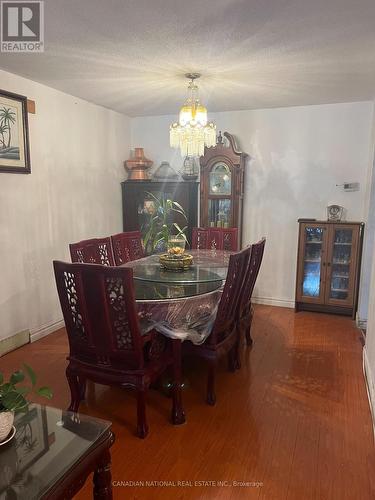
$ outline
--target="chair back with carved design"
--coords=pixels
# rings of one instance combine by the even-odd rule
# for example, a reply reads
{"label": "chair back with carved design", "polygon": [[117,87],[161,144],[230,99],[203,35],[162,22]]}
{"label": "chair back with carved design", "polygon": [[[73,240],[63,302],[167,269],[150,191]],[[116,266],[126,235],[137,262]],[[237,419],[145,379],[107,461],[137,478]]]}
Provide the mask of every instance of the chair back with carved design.
{"label": "chair back with carved design", "polygon": [[198,228],[196,227],[192,229],[192,249],[207,249],[208,247],[208,229],[204,228]]}
{"label": "chair back with carved design", "polygon": [[224,228],[222,229],[223,237],[223,250],[232,251],[238,251],[238,228]]}
{"label": "chair back with carved design", "polygon": [[245,249],[230,256],[227,277],[218,307],[217,313],[211,334],[208,338],[208,343],[212,345],[216,345],[225,340],[226,337],[235,333],[235,326],[237,317],[237,313],[240,295],[242,291],[243,279],[248,259],[248,251]]}
{"label": "chair back with carved design", "polygon": [[199,249],[222,250],[231,251],[238,251],[238,228],[221,228],[211,227],[209,228],[193,228],[192,239],[192,249]]}
{"label": "chair back with carved design", "polygon": [[115,264],[118,266],[126,263],[130,261],[136,260],[144,257],[144,249],[142,243],[142,239],[140,231],[134,231],[130,232],[125,232],[121,233],[111,236],[112,246],[114,254]]}
{"label": "chair back with carved design", "polygon": [[262,261],[265,247],[266,239],[264,238],[249,247],[248,246],[249,253],[247,265],[244,277],[244,282],[239,305],[239,317],[242,317],[250,312],[251,304],[251,299],[255,284],[258,276]]}
{"label": "chair back with carved design", "polygon": [[135,301],[132,269],[89,264],[69,263],[54,261],[54,269],[59,298],[69,339],[70,351],[69,359],[92,367],[114,370],[142,369],[144,365],[142,342]]}
{"label": "chair back with carved design", "polygon": [[104,238],[96,238],[82,241],[75,243],[69,245],[72,263],[82,263],[101,264],[107,266],[114,266],[114,260],[110,237]]}
{"label": "chair back with carved design", "polygon": [[208,228],[208,249],[213,249],[231,251],[238,251],[238,228]]}

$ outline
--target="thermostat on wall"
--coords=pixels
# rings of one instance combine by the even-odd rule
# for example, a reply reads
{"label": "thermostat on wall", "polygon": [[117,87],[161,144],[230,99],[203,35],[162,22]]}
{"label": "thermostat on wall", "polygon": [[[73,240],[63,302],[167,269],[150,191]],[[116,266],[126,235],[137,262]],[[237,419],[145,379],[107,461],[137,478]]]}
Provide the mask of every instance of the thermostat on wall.
{"label": "thermostat on wall", "polygon": [[343,187],[343,190],[346,192],[360,191],[360,183],[358,182],[352,182],[350,183],[345,183],[340,185],[336,185],[336,186],[341,187]]}

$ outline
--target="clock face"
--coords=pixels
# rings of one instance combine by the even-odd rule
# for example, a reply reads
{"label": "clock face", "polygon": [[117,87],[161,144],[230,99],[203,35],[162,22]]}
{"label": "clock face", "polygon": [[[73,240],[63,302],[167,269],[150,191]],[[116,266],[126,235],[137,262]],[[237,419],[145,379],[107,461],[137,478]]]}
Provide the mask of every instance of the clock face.
{"label": "clock face", "polygon": [[213,166],[209,175],[209,189],[210,195],[231,195],[231,172],[227,164],[223,162],[218,162]]}

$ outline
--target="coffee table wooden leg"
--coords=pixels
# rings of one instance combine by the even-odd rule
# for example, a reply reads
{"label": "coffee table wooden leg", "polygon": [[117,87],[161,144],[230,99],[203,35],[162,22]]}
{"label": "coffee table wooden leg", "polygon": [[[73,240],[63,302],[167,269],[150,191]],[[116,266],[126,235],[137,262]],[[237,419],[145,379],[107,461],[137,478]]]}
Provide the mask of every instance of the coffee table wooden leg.
{"label": "coffee table wooden leg", "polygon": [[109,450],[106,450],[103,454],[99,464],[94,474],[93,481],[93,493],[94,499],[99,500],[112,500],[112,492],[111,469],[111,458]]}

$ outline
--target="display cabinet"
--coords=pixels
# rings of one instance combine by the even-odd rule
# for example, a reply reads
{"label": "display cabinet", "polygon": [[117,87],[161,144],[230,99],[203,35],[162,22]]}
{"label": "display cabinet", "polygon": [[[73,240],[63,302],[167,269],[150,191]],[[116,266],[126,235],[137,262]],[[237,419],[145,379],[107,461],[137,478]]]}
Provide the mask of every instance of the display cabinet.
{"label": "display cabinet", "polygon": [[355,316],[357,304],[364,223],[313,221],[300,220],[296,291],[296,310],[313,310],[325,312],[330,312]]}
{"label": "display cabinet", "polygon": [[201,187],[200,210],[200,226],[205,228],[210,227],[238,228],[239,240],[240,246],[242,241],[242,213],[244,186],[245,160],[248,154],[238,151],[234,138],[231,134],[225,132],[224,137],[227,143],[225,143],[221,133],[219,133],[216,146],[205,149],[205,154],[200,159],[201,172],[200,173]]}
{"label": "display cabinet", "polygon": [[144,234],[146,230],[147,222],[153,210],[154,204],[153,195],[159,198],[162,196],[166,198],[172,199],[180,204],[183,208],[187,217],[187,221],[179,213],[174,213],[174,222],[176,222],[182,227],[187,226],[186,235],[190,244],[192,240],[192,228],[197,226],[198,218],[198,195],[199,183],[192,181],[148,181],[126,180],[122,184],[123,227],[124,231],[129,231],[140,230]]}

